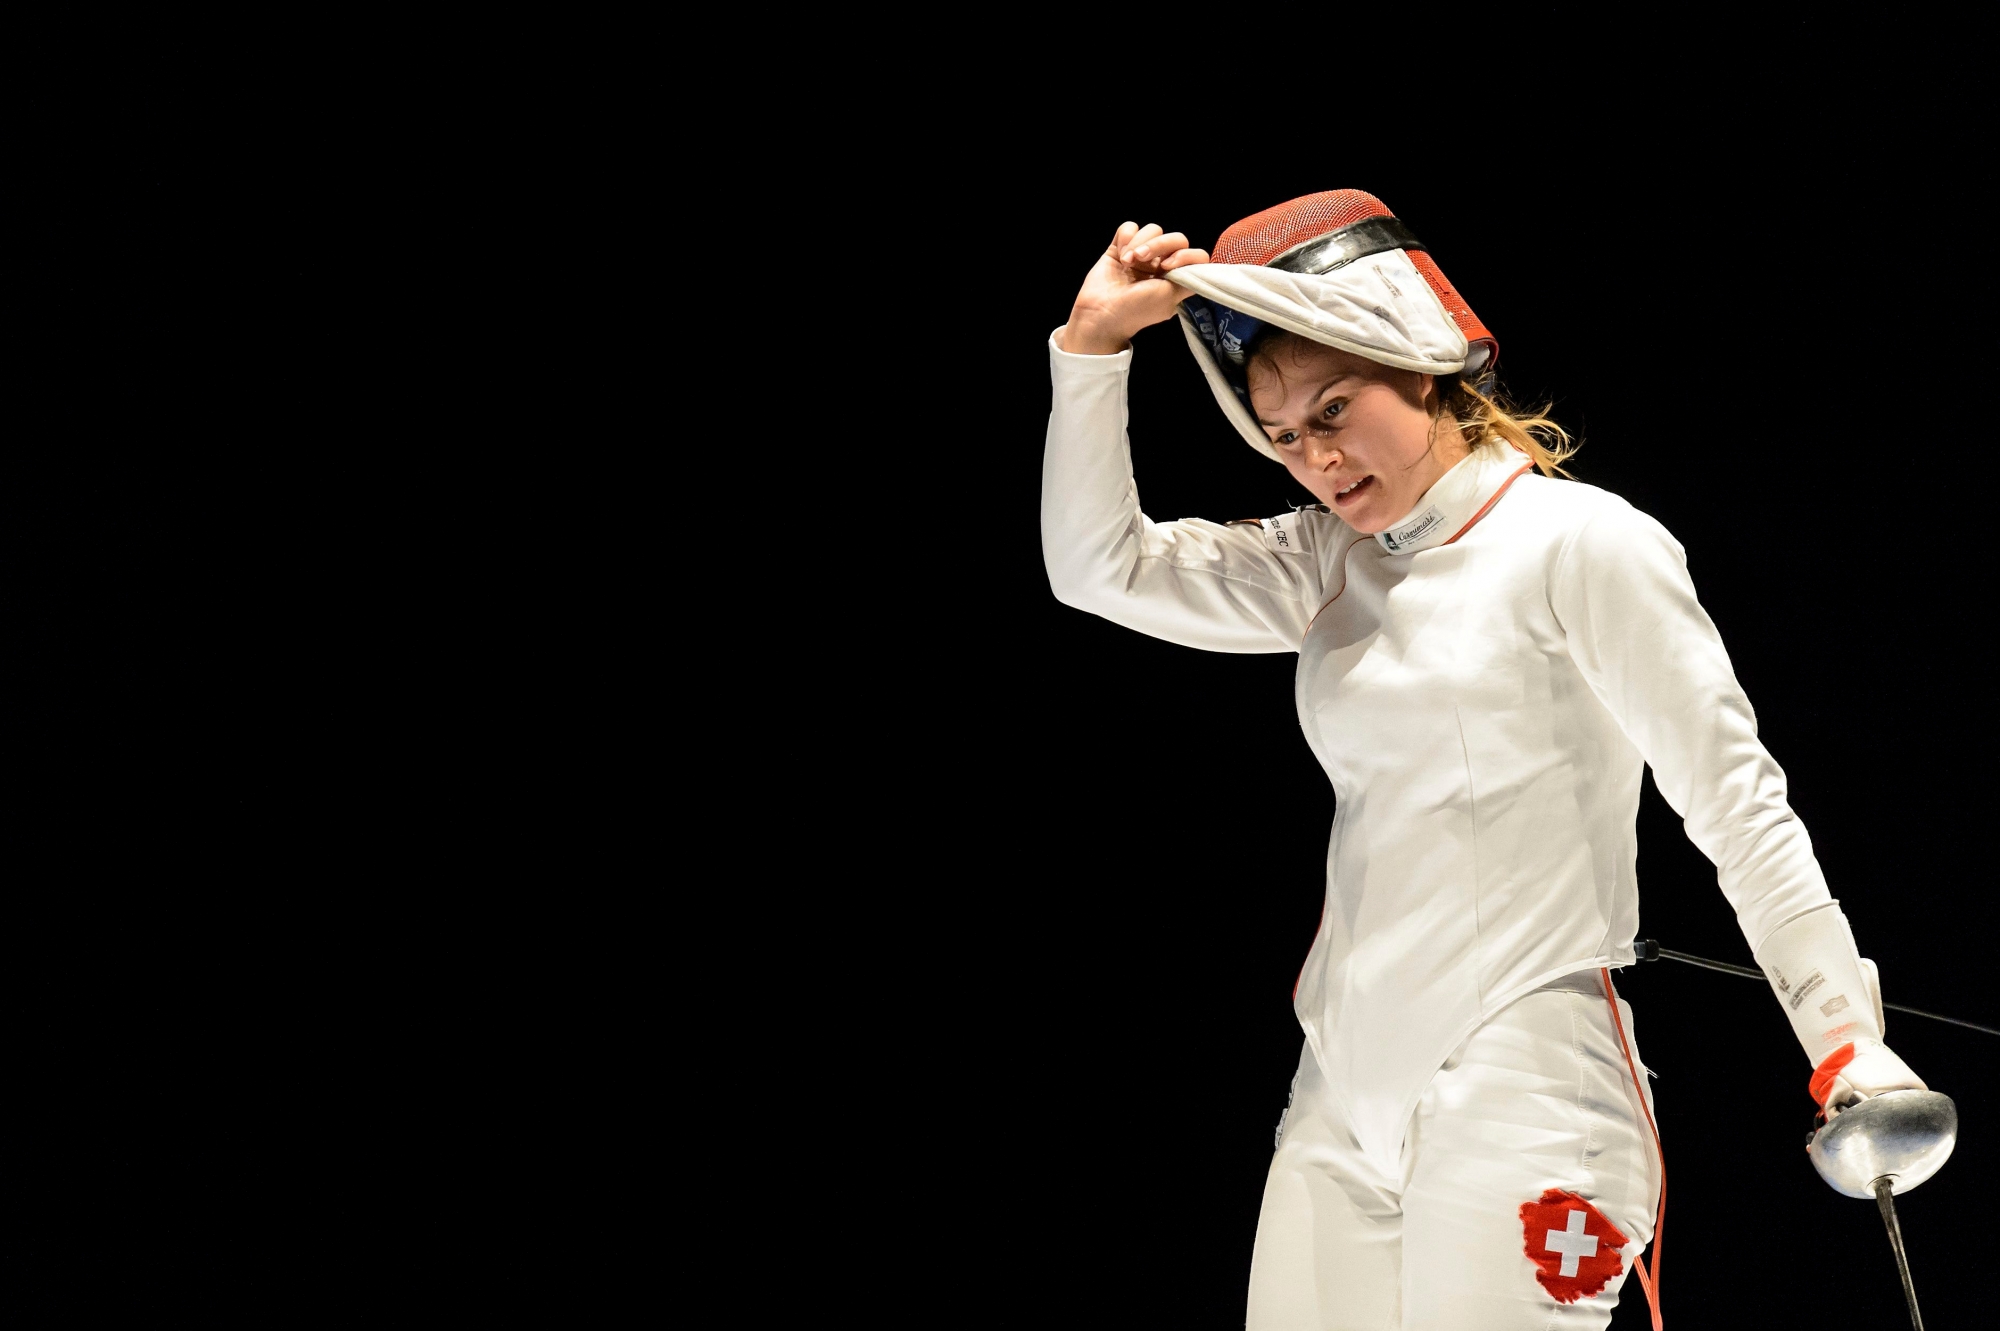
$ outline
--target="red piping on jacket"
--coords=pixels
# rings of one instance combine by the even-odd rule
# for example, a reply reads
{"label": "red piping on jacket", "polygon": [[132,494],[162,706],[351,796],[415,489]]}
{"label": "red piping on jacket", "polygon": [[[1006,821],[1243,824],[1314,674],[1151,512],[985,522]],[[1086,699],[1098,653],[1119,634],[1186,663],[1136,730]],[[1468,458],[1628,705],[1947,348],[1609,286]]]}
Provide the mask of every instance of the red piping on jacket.
{"label": "red piping on jacket", "polygon": [[1519,477],[1534,468],[1534,463],[1530,460],[1511,474],[1481,508],[1450,538],[1441,545],[1447,546],[1454,543],[1459,539],[1485,516]]}
{"label": "red piping on jacket", "polygon": [[[1530,460],[1510,475],[1478,511],[1455,533],[1436,549],[1453,544],[1462,537],[1488,513],[1519,477],[1534,468],[1534,463]],[[1361,536],[1342,552],[1341,560],[1342,582],[1340,589],[1317,609],[1308,626],[1307,634],[1319,615],[1344,593],[1347,580],[1345,569],[1346,557],[1356,545],[1375,538],[1371,536]]]}
{"label": "red piping on jacket", "polygon": [[1357,545],[1373,539],[1371,536],[1360,536],[1342,552],[1340,563],[1342,574],[1342,583],[1340,589],[1317,610],[1308,625],[1308,635],[1320,612],[1321,613],[1344,593],[1347,580],[1345,569],[1346,557]]}

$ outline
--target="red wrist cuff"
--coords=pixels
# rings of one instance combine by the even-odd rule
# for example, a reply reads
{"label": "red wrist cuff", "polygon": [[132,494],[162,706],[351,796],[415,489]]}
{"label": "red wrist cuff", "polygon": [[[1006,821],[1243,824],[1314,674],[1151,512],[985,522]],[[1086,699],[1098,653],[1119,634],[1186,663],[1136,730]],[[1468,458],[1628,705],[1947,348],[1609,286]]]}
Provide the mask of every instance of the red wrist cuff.
{"label": "red wrist cuff", "polygon": [[1809,1082],[1809,1094],[1824,1110],[1838,1074],[1856,1057],[1856,1045],[1851,1042],[1842,1046],[1817,1065]]}

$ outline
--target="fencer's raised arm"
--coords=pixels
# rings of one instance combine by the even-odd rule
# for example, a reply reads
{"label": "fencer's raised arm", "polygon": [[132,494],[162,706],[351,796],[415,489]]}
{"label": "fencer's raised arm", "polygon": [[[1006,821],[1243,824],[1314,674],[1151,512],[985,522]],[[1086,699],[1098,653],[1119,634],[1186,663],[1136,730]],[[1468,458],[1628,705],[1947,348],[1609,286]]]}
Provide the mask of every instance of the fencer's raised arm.
{"label": "fencer's raised arm", "polygon": [[1130,628],[1187,646],[1233,652],[1295,652],[1321,599],[1318,552],[1305,548],[1280,554],[1263,524],[1228,525],[1195,519],[1155,524],[1140,510],[1126,433],[1126,390],[1131,350],[1102,357],[1065,353],[1053,336],[1049,348],[1053,392],[1044,463],[1041,516],[1045,566],[1057,599]]}
{"label": "fencer's raised arm", "polygon": [[1649,763],[1663,797],[1683,819],[1687,835],[1718,868],[1719,883],[1815,1069],[1813,1092],[1823,1105],[1922,1083],[1883,1043],[1880,1010],[1844,917],[1828,889],[1805,829],[1789,805],[1785,777],[1758,738],[1755,717],[1712,622],[1698,602],[1681,547],[1657,522],[1620,501],[1599,511],[1562,547],[1550,580],[1551,601],[1584,679]]}
{"label": "fencer's raised arm", "polygon": [[1209,650],[1256,652],[1295,651],[1319,602],[1320,564],[1317,554],[1289,537],[1283,553],[1272,544],[1275,534],[1258,524],[1232,525],[1196,520],[1155,524],[1140,509],[1130,456],[1126,402],[1133,333],[1171,318],[1187,292],[1163,279],[1166,272],[1208,260],[1204,251],[1190,248],[1184,236],[1126,222],[1086,276],[1067,321],[1050,339],[1052,401],[1044,463],[1041,518],[1045,562],[1053,592],[1060,601],[1153,636]]}
{"label": "fencer's raised arm", "polygon": [[1086,274],[1064,328],[1062,349],[1080,355],[1109,355],[1125,350],[1135,332],[1173,317],[1185,293],[1166,279],[1167,272],[1208,261],[1208,252],[1189,246],[1183,233],[1164,233],[1158,225],[1127,222],[1119,226],[1110,244]]}

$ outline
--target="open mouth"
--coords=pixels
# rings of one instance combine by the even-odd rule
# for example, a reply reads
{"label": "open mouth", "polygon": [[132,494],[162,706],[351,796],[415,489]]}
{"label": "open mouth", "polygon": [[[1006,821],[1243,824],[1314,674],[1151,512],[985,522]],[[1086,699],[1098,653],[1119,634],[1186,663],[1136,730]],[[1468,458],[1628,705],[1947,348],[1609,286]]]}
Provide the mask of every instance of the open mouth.
{"label": "open mouth", "polygon": [[1369,492],[1374,482],[1373,475],[1362,477],[1336,492],[1333,501],[1336,507],[1346,507],[1357,501]]}

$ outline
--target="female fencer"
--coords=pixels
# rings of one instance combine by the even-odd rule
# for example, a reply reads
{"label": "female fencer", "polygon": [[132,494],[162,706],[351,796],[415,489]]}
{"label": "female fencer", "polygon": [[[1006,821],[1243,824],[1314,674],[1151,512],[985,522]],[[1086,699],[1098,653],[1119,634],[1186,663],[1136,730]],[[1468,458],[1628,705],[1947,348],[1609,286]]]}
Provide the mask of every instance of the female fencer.
{"label": "female fencer", "polygon": [[[1121,225],[1048,344],[1054,393],[1043,468],[1042,529],[1047,572],[1059,600],[1144,633],[1210,651],[1298,653],[1297,716],[1336,793],[1323,917],[1293,995],[1305,1042],[1264,1192],[1247,1299],[1249,1328],[1523,1329],[1607,1324],[1628,1269],[1637,1265],[1658,1325],[1659,1246],[1650,1272],[1641,1261],[1663,1204],[1664,1167],[1629,1008],[1615,993],[1608,969],[1631,964],[1638,917],[1635,825],[1643,763],[1707,857],[1814,1070],[1810,1088],[1829,1113],[1871,1094],[1924,1084],[1885,1044],[1874,970],[1858,952],[1672,535],[1617,496],[1562,476],[1567,440],[1547,419],[1509,412],[1490,385],[1497,345],[1408,230],[1372,195],[1339,190],[1288,202],[1229,227],[1211,256],[1158,226]],[[1154,522],[1140,509],[1125,434],[1125,391],[1135,333],[1174,318],[1234,428],[1320,502],[1258,523]]]}

